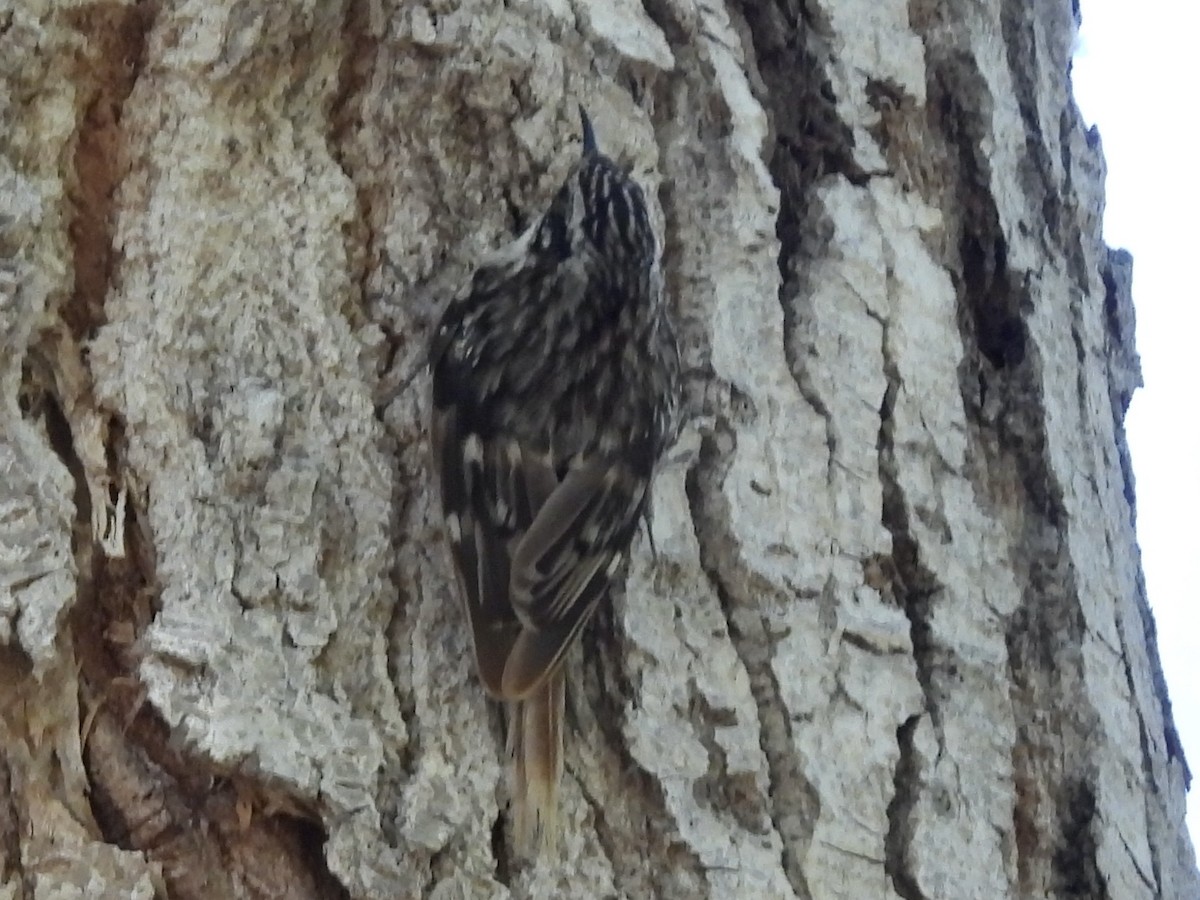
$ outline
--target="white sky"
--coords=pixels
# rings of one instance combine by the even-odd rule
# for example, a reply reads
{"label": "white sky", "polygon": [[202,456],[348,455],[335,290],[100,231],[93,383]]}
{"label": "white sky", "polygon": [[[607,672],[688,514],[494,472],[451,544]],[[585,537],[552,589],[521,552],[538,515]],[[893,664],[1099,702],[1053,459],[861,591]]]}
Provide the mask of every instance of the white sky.
{"label": "white sky", "polygon": [[1136,338],[1146,386],[1135,393],[1126,421],[1136,480],[1138,530],[1149,597],[1157,622],[1159,647],[1178,728],[1194,778],[1189,798],[1188,820],[1194,845],[1200,845],[1200,611],[1193,565],[1199,555],[1197,519],[1200,515],[1200,377],[1200,292],[1196,270],[1200,260],[1200,181],[1195,170],[1200,159],[1197,96],[1200,91],[1196,38],[1200,25],[1200,4],[1175,0],[1081,0],[1083,23],[1072,73],[1076,98],[1086,120],[1099,126],[1108,172],[1104,233],[1108,245],[1130,249],[1134,258],[1133,292],[1137,318]]}

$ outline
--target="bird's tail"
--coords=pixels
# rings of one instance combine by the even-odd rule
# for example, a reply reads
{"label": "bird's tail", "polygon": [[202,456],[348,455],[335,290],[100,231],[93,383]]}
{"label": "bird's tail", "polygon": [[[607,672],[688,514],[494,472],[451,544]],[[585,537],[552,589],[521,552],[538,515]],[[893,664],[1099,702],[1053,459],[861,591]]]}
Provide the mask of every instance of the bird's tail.
{"label": "bird's tail", "polygon": [[511,788],[516,848],[523,855],[536,856],[539,850],[552,854],[556,848],[558,833],[557,808],[557,791],[562,772],[562,749],[565,679],[561,667],[545,679],[541,686],[523,700],[510,705],[510,726],[508,741],[512,778]]}

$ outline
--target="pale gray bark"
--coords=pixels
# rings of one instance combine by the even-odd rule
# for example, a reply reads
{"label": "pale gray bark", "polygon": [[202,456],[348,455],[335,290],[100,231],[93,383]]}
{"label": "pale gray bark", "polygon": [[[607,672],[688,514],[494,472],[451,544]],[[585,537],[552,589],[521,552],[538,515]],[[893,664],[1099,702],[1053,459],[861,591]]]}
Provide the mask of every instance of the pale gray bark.
{"label": "pale gray bark", "polygon": [[[1077,25],[1070,2],[882,0],[691,4],[685,0],[395,4],[381,0],[77,5],[21,0],[0,11],[0,897],[428,897],[1169,898],[1200,897],[1200,877],[1182,818],[1187,767],[1173,728],[1140,569],[1123,413],[1139,381],[1127,258],[1101,243],[1104,160],[1070,98],[1069,57]],[[422,346],[436,308],[481,255],[544,205],[576,151],[578,102],[589,108],[604,146],[651,187],[666,237],[664,262],[688,368],[689,427],[655,487],[654,552],[641,534],[627,584],[571,657],[562,858],[531,866],[512,856],[506,826],[502,721],[477,684],[424,467]]]}

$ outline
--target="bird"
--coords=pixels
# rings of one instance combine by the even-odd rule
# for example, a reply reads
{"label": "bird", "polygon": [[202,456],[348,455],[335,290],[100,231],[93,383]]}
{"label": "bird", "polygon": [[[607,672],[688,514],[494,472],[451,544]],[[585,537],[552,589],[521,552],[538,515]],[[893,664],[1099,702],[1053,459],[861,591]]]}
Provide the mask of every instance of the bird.
{"label": "bird", "polygon": [[513,839],[518,852],[531,856],[555,851],[558,837],[557,795],[563,767],[564,657],[623,569],[640,520],[649,521],[650,488],[657,466],[677,432],[680,354],[663,282],[659,246],[644,191],[631,174],[599,150],[592,122],[581,105],[582,150],[546,209],[517,238],[482,259],[469,281],[447,303],[429,339],[431,456],[447,538],[469,627],[478,677],[487,693],[506,705]]}

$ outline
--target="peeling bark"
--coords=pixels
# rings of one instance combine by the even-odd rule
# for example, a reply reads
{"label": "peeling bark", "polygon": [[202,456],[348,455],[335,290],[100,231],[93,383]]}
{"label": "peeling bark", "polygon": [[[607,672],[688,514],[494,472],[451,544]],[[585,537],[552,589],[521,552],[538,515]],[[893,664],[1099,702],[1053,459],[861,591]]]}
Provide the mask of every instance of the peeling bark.
{"label": "peeling bark", "polygon": [[[1070,3],[821,0],[689,5],[681,0],[402,4],[369,2],[25,3],[0,10],[0,812],[0,897],[376,897],[1183,898],[1200,897],[1200,877],[1182,816],[1189,773],[1172,719],[1140,567],[1124,413],[1139,382],[1128,256],[1101,243],[1104,159],[1070,98],[1069,56],[1079,16]],[[656,197],[668,284],[683,337],[690,425],[656,485],[653,545],[640,535],[626,582],[570,657],[562,857],[533,866],[511,852],[500,716],[477,685],[425,474],[423,346],[433,315],[481,255],[537,214],[569,164],[581,101],[609,152],[628,163]]]}

